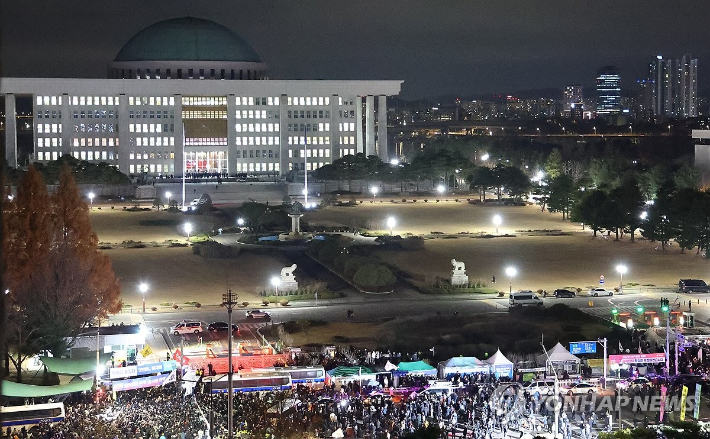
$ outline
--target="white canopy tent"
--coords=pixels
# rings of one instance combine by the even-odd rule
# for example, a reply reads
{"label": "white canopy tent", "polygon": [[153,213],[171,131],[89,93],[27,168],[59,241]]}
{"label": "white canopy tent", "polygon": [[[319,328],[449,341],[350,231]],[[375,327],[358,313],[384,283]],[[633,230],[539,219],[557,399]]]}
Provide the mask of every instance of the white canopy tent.
{"label": "white canopy tent", "polygon": [[[572,354],[562,345],[558,342],[552,349],[548,350],[547,355],[543,354],[538,357],[538,364],[545,364],[549,372],[552,373],[563,370],[574,373],[578,373],[581,361],[580,358]],[[547,362],[549,356],[549,363]]]}
{"label": "white canopy tent", "polygon": [[506,377],[513,378],[513,364],[499,349],[492,356],[485,361],[490,367],[492,372],[497,378]]}

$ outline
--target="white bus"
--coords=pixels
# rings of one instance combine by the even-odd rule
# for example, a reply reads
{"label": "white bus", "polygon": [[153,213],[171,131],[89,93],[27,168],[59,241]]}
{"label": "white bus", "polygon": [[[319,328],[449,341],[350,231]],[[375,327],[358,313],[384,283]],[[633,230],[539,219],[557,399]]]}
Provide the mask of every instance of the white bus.
{"label": "white bus", "polygon": [[[249,372],[245,373],[234,374],[232,382],[234,392],[250,392],[267,391],[290,390],[292,386],[291,376],[286,373],[269,372],[253,373]],[[205,388],[212,393],[224,393],[228,392],[228,375],[224,375],[218,378],[207,380],[206,378],[202,381],[206,383]]]}
{"label": "white bus", "polygon": [[312,385],[313,388],[322,389],[325,385],[325,369],[321,366],[289,366],[287,367],[277,367],[253,369],[253,372],[268,372],[285,373],[289,374],[294,385],[301,384]]}
{"label": "white bus", "polygon": [[65,419],[65,411],[64,404],[60,402],[58,403],[51,403],[30,405],[16,406],[0,407],[0,414],[1,424],[3,431],[9,427],[20,430],[23,427],[30,428],[41,423],[52,423],[61,421]]}

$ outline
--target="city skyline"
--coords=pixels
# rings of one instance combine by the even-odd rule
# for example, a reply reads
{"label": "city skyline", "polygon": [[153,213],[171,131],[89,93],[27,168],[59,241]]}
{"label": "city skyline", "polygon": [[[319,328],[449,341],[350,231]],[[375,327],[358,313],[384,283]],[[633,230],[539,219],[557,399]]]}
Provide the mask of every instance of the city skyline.
{"label": "city skyline", "polygon": [[[548,2],[543,6],[508,1],[473,5],[458,2],[446,9],[420,2],[373,4],[366,7],[315,2],[296,6],[279,0],[268,4],[214,5],[210,8],[186,2],[172,2],[170,8],[136,2],[120,3],[98,2],[88,5],[60,4],[39,0],[30,5],[2,4],[2,76],[37,77],[106,77],[107,65],[132,35],[155,22],[188,15],[216,21],[235,31],[251,44],[267,64],[272,79],[404,79],[402,97],[406,99],[447,95],[478,95],[495,92],[510,93],[519,90],[550,88],[560,89],[569,84],[593,87],[596,70],[605,65],[616,65],[622,73],[622,89],[635,89],[635,79],[645,77],[649,60],[659,54],[678,56],[689,53],[699,60],[701,71],[704,59],[710,59],[710,50],[703,43],[710,35],[702,20],[707,4],[697,1],[670,5],[659,1],[643,3],[643,16],[636,4],[597,3],[573,8],[559,1]],[[707,90],[701,75],[698,91],[702,96]]]}

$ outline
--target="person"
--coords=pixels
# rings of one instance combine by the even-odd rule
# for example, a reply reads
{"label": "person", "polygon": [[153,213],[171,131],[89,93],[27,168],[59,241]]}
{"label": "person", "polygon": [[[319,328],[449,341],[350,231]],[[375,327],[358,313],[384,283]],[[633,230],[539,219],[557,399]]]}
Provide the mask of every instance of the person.
{"label": "person", "polygon": [[496,277],[494,274],[492,277],[492,283],[496,283]]}

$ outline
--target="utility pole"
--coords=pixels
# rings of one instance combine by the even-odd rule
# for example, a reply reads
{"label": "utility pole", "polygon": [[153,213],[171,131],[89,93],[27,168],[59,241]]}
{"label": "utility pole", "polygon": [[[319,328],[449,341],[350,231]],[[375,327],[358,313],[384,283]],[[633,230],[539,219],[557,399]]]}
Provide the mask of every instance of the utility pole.
{"label": "utility pole", "polygon": [[553,370],[554,374],[554,399],[553,397],[554,405],[554,423],[552,427],[552,438],[558,438],[559,424],[560,409],[562,404],[559,400],[560,386],[557,374],[553,367],[546,349],[542,341],[541,342],[541,346],[545,355],[547,359],[546,363],[546,367]]}
{"label": "utility pole", "polygon": [[222,305],[225,306],[228,312],[228,330],[229,334],[228,339],[228,353],[229,357],[228,364],[228,435],[228,439],[233,439],[233,355],[233,349],[232,316],[232,312],[237,303],[238,294],[232,293],[231,289],[228,289],[228,292],[222,295]]}
{"label": "utility pole", "polygon": [[670,335],[670,309],[667,315],[666,334],[665,357],[665,376],[668,377],[670,373],[670,358],[669,351],[670,347],[669,343]]}
{"label": "utility pole", "polygon": [[606,389],[606,382],[608,370],[607,359],[608,358],[607,351],[607,338],[602,338],[604,339],[598,339],[597,342],[602,344],[603,346],[603,381],[604,389]]}

